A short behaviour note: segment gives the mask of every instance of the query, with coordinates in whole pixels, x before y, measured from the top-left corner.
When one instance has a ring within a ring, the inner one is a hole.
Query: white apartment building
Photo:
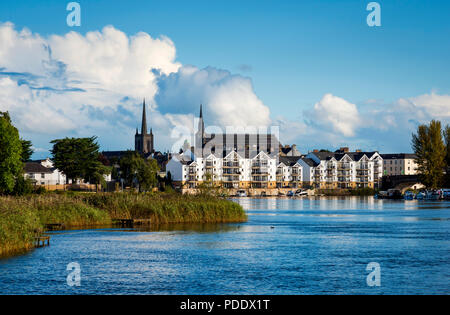
[[[374,188],[378,188],[381,183],[383,159],[378,152],[350,152],[347,150],[339,150],[336,152],[315,152],[309,153],[303,161],[305,177],[304,175],[304,181],[315,188],[328,189],[335,189]]]
[[[231,152],[223,158],[218,157],[212,154],[205,158],[191,158],[192,154],[178,155],[167,164],[166,171],[171,173],[173,181],[181,187],[188,188],[195,188],[207,178],[224,188],[235,189],[276,189],[310,187],[321,189],[344,189],[367,188],[378,188],[381,182],[383,162],[382,158],[378,152],[342,152],[313,152],[304,157],[287,156],[271,157],[263,152],[252,158],[244,158],[235,152]]]

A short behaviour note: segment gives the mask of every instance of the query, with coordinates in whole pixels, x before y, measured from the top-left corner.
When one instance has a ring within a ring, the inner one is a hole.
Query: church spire
[[[146,135],[147,133],[147,125],[146,112],[145,99],[144,97],[143,106],[142,122],[141,133],[142,135]]]
[[[202,134],[203,136],[204,132],[204,128],[205,129],[204,125],[202,109],[202,103],[200,106],[200,111],[198,127],[198,132]]]

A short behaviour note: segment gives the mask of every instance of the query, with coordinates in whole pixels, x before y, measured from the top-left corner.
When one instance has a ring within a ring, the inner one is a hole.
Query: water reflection
[[[0,261],[0,293],[63,294],[303,294],[339,293],[356,294],[449,294],[450,287],[450,202],[393,201],[354,197],[317,197],[297,199],[235,199],[247,210],[249,222],[237,224],[173,224],[127,229],[110,228],[53,232],[51,246],[33,251],[26,255]],[[378,288],[366,287],[366,265],[373,260],[382,266],[382,286]],[[82,267],[82,286],[74,289],[66,285],[67,263],[78,261]]]

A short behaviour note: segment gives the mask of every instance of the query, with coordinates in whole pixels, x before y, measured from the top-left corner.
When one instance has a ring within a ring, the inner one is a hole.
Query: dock
[[[117,219],[113,221],[113,223],[121,226],[122,227],[127,227],[131,228],[135,226],[139,226],[150,225],[151,221],[150,219]]]
[[[50,245],[50,236],[38,236],[40,237],[35,237],[35,246],[36,248],[48,246]]]
[[[63,230],[65,229],[65,225],[62,223],[53,223],[49,224],[45,224],[45,229],[48,231]]]

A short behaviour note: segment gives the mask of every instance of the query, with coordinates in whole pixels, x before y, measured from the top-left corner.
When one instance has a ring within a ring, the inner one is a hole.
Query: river
[[[358,197],[338,198],[329,197],[307,199],[235,199],[247,210],[249,222],[238,224],[202,225],[178,225],[155,227],[148,230],[119,229],[71,230],[51,233],[51,246],[34,250],[24,255],[0,260],[0,294],[450,294],[450,202],[404,201],[378,200]],[[80,266],[80,286],[68,286],[67,277],[72,271],[66,267],[74,261]],[[378,263],[377,276],[379,286],[369,286],[366,278],[374,270],[365,270],[370,262]]]

